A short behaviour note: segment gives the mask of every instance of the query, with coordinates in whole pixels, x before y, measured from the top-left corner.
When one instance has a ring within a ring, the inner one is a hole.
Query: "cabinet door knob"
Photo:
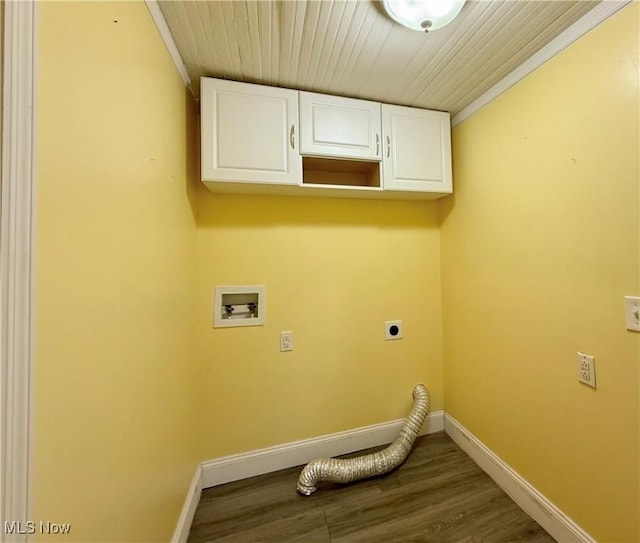
[[[290,132],[290,142],[292,149],[295,149],[295,126],[293,125],[291,125]]]
[[[389,158],[390,154],[390,150],[391,146],[390,144],[390,140],[389,136],[386,136],[387,148],[387,158]]]
[[[378,133],[376,133],[376,156],[379,155],[380,147],[380,138]]]

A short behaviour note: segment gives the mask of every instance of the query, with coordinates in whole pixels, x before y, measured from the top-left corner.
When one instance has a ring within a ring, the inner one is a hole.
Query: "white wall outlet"
[[[640,297],[625,296],[625,314],[626,328],[629,330],[640,331]]]
[[[293,331],[280,331],[280,352],[293,351]]]
[[[595,366],[594,357],[585,353],[577,352],[578,372],[578,381],[584,383],[596,389]]]
[[[384,321],[384,340],[397,340],[403,338],[403,326],[401,320],[394,321]]]

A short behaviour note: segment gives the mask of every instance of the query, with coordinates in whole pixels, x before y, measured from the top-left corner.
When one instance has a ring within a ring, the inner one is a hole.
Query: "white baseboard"
[[[201,495],[202,489],[202,469],[200,464],[198,464],[187,493],[184,504],[170,543],[186,543],[188,538],[189,533]]]
[[[596,543],[594,539],[530,484],[450,415],[445,414],[445,432],[528,514],[546,530],[556,540],[563,543]]]
[[[186,543],[202,489],[307,463],[314,458],[335,456],[390,443],[396,438],[404,419],[387,422],[243,453],[202,462],[198,467],[192,481],[171,543]],[[594,539],[451,416],[441,411],[430,413],[419,435],[425,435],[443,430],[528,514],[560,543],[597,543]]]
[[[315,458],[335,456],[389,443],[395,439],[405,419],[400,419],[384,423],[377,424],[313,438],[210,460],[202,463],[202,489],[307,463]],[[433,433],[444,429],[444,411],[437,411],[429,414],[419,435]]]

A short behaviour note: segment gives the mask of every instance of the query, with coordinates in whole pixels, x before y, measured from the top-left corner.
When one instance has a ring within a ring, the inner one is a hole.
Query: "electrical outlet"
[[[293,351],[293,331],[280,331],[280,352]]]
[[[384,340],[397,340],[402,339],[403,335],[403,326],[401,320],[395,321],[384,321]]]
[[[578,372],[578,381],[594,388],[596,388],[595,371],[595,364],[594,357],[585,353],[577,352]]]
[[[640,331],[640,297],[625,296],[625,314],[626,328],[629,330]]]

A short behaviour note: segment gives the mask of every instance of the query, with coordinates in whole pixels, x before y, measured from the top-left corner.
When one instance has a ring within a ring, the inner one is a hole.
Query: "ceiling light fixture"
[[[427,32],[438,29],[450,23],[459,13],[466,0],[382,0],[382,3],[388,15],[396,22],[413,30]]]

